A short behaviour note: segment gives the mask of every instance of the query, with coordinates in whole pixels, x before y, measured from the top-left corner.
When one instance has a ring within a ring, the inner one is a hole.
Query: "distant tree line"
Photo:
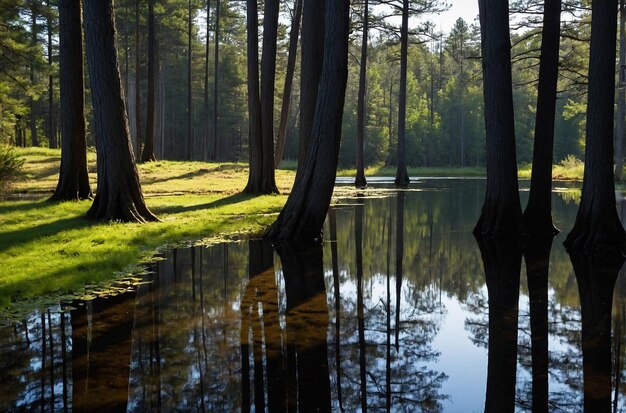
[[[135,155],[141,159],[141,149],[149,142],[157,159],[247,161],[249,148],[245,3],[226,0],[123,0],[115,3],[118,56]],[[406,114],[406,161],[408,166],[481,166],[485,164],[485,143],[480,37],[477,24],[459,19],[448,33],[437,32],[432,25],[411,22],[407,35]],[[23,146],[60,146],[58,1],[4,0],[0,13],[5,24],[0,31],[5,56],[0,63],[0,142]],[[357,161],[359,126],[359,90],[363,90],[362,131],[364,165],[395,165],[397,157],[400,74],[400,27],[393,27],[376,0],[352,3],[349,69],[339,162],[342,167],[353,167]],[[584,151],[584,109],[586,105],[586,73],[590,16],[584,5],[566,4],[563,10],[571,16],[562,24],[559,85],[556,113],[554,162],[560,161],[570,154],[582,159]],[[289,1],[280,2],[280,19],[277,26],[276,72],[272,138],[277,141],[281,124],[285,139],[282,158],[298,160],[300,119],[300,52],[288,53],[297,3]],[[539,49],[541,38],[540,18],[525,18],[512,34],[512,51],[518,163],[531,163],[536,103]],[[411,2],[410,15],[427,19],[436,8],[420,8],[420,2]],[[90,108],[87,104],[88,145],[95,145]],[[287,112],[282,109],[286,82],[290,82]],[[532,9],[527,0],[512,8],[512,12]],[[287,70],[290,53],[295,70]],[[361,60],[366,63],[362,86]],[[392,5],[393,14],[399,14],[401,7]],[[366,15],[369,26],[362,24]]]

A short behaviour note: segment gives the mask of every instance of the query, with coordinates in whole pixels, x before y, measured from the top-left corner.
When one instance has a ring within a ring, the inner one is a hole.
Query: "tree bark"
[[[543,24],[537,105],[530,195],[528,203],[524,213],[525,228],[532,234],[554,234],[558,230],[554,227],[551,212],[553,148],[557,90],[560,32],[561,0],[551,0],[545,2]]]
[[[341,128],[348,69],[349,0],[329,0],[327,5],[325,27],[324,61],[320,83],[320,90],[315,113],[311,144],[301,170],[297,174],[293,189],[284,207],[276,221],[268,231],[267,236],[277,240],[298,239],[311,241],[320,238],[322,226],[330,203],[335,181],[341,132]],[[311,23],[304,20],[303,25]]]
[[[86,129],[84,111],[84,95],[83,54],[80,0],[60,0],[58,4],[59,14],[59,48],[60,68],[61,140],[62,148],[59,180],[54,195],[49,199],[53,201],[88,199],[93,197],[89,181],[86,151]]]
[[[615,173],[615,179],[620,182],[622,179],[624,164],[624,140],[626,132],[626,9],[624,0],[620,0],[619,11],[620,23],[619,68],[618,102],[616,134]]]
[[[368,41],[369,17],[369,1],[365,0],[363,14],[363,26],[359,80],[357,119],[357,139],[356,162],[356,171],[355,186],[358,188],[363,188],[367,186],[367,183],[364,170],[364,152],[365,122],[365,113],[366,107],[365,105],[367,65]]]
[[[403,0],[401,36],[401,63],[400,74],[399,97],[398,131],[397,154],[397,169],[395,181],[396,186],[405,187],[409,185],[410,181],[407,170],[406,161],[406,101],[408,54],[408,28],[409,0]]]
[[[154,134],[155,112],[155,97],[156,77],[155,73],[156,65],[156,46],[155,23],[154,4],[155,0],[148,0],[148,78],[147,101],[146,134],[141,160],[143,162],[155,161],[154,146],[155,139]]]
[[[36,114],[37,110],[37,104],[35,98],[30,98],[30,120],[31,142],[31,146],[38,147],[39,143]],[[36,48],[38,43],[37,36],[37,11],[34,1],[31,7],[31,47]],[[34,61],[30,61],[30,83],[34,86],[36,82],[35,69],[35,65]]]
[[[207,28],[206,33],[205,56],[204,89],[204,105],[203,109],[204,115],[204,137],[203,159],[208,160],[208,151],[210,139],[210,135],[209,131],[210,127],[210,118],[209,95],[209,67],[210,45],[209,25],[210,21],[210,10],[211,1],[207,0],[206,7],[206,20]]]
[[[140,60],[140,15],[139,10],[140,0],[135,0],[135,75],[135,111],[136,133],[135,156],[136,158],[140,158],[141,154],[141,141],[142,143],[141,134],[141,83]]]
[[[244,192],[255,194],[261,193],[263,168],[262,167],[263,160],[262,151],[262,126],[259,77],[258,46],[258,7],[257,0],[247,0],[247,44],[248,100],[249,126],[249,171],[248,182]]]
[[[98,191],[92,206],[87,213],[88,217],[93,219],[141,222],[158,220],[149,210],[144,200],[133,154],[124,102],[122,98],[120,77],[115,44],[115,26],[112,0],[85,0],[84,5],[84,20],[85,40],[92,98],[94,129],[96,137],[98,168]]]
[[[613,136],[616,41],[616,32],[617,6],[612,2],[593,1],[592,11],[588,95],[585,158],[585,168],[583,180],[582,196],[574,226],[564,242],[566,248],[578,250],[597,250],[605,248],[623,248],[626,243],[626,236],[617,214],[615,199],[613,163]]]
[[[54,122],[54,91],[53,87],[54,85],[52,71],[48,77],[48,122],[49,144],[49,148],[57,148],[56,130]],[[47,0],[46,4],[47,6],[47,44],[48,64],[50,71],[52,67],[52,16],[51,18],[52,11],[50,3],[50,0]]]
[[[213,112],[213,153],[212,160],[220,160],[220,146],[218,130],[218,117],[219,113],[218,108],[219,64],[219,36],[220,14],[220,10],[221,0],[216,0],[215,24],[214,55],[214,79]]]
[[[301,40],[301,78],[300,101],[299,143],[298,172],[302,171],[311,143],[320,79],[324,59],[325,15],[326,2],[314,0],[304,0]]]
[[[188,27],[187,72],[187,149],[186,160],[192,160],[193,133],[192,126],[192,74],[192,31],[193,27],[192,6],[192,1],[189,0],[188,5]]]
[[[298,41],[303,4],[303,0],[295,0],[294,15],[291,28],[286,76],[284,88],[279,127],[275,152],[274,163],[275,168],[278,169],[284,153],[289,115],[293,77],[295,70]]]
[[[261,193],[268,194],[279,193],[275,183],[274,164],[274,141],[273,137],[274,127],[274,96],[276,64],[277,34],[279,10],[279,0],[265,0],[265,4],[263,30],[263,46],[261,68],[261,114],[262,120],[261,124],[262,128],[262,182]]]
[[[512,89],[508,3],[496,0],[479,0],[481,35],[482,64],[483,68],[486,135],[487,185],[482,212],[474,231],[476,236],[515,235],[522,231],[522,215],[518,189]]]

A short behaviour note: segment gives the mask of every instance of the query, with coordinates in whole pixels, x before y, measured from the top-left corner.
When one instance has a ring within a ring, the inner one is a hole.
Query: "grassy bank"
[[[55,188],[60,157],[59,152],[45,149],[19,150],[20,155],[24,160],[24,178],[14,185],[12,196],[23,200],[0,201],[0,308],[13,302],[42,295],[75,293],[86,285],[103,282],[121,274],[127,274],[136,269],[135,264],[148,259],[162,247],[188,241],[257,233],[271,223],[284,203],[293,181],[293,171],[277,171],[277,182],[282,195],[253,198],[239,193],[247,181],[247,169],[241,164],[216,164],[196,162],[156,162],[138,166],[148,207],[161,218],[162,222],[143,224],[100,223],[86,220],[84,214],[90,205],[90,201],[62,203],[58,204],[45,202]],[[89,170],[95,190],[95,159],[91,153]]]

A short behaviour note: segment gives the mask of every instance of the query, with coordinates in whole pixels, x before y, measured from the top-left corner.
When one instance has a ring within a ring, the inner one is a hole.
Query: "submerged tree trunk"
[[[553,238],[553,234],[543,234],[530,237],[523,250],[527,271],[528,292],[530,312],[532,371],[532,402],[533,412],[549,412],[549,329],[548,308],[549,300],[548,291],[549,261]]]
[[[487,384],[485,406],[485,412],[515,412],[515,390],[516,378],[519,299],[520,276],[522,252],[520,245],[514,241],[512,243],[506,239],[498,239],[494,237],[479,242],[486,280],[489,307]]]
[[[395,181],[396,186],[404,187],[409,185],[410,181],[407,170],[406,161],[406,146],[405,142],[406,136],[406,112],[407,80],[408,52],[408,26],[409,0],[403,0],[401,38],[401,63],[400,74],[399,97],[398,131],[397,154],[397,169]]]
[[[616,136],[615,140],[616,144],[615,163],[615,179],[620,182],[622,179],[624,165],[623,161],[624,155],[624,140],[626,133],[626,9],[624,0],[620,0],[619,10],[620,18],[620,26],[619,65],[619,74],[618,97]]]
[[[84,18],[85,40],[92,98],[94,129],[96,135],[98,170],[98,190],[93,204],[87,213],[88,217],[93,219],[143,222],[157,220],[145,204],[133,155],[124,102],[122,98],[120,77],[118,69],[117,53],[115,45],[115,26],[112,0],[86,0],[84,4]]]
[[[508,3],[495,0],[479,0],[482,60],[484,79],[484,92],[486,133],[487,187],[482,212],[474,231],[476,236],[514,235],[520,233],[522,228],[522,215],[518,189],[512,89]]]
[[[592,12],[589,75],[584,176],[581,201],[574,226],[564,242],[567,248],[581,250],[593,250],[616,247],[623,248],[626,243],[626,236],[617,214],[615,199],[613,164],[613,137],[615,74],[617,7],[611,2],[593,1]]]
[[[367,62],[368,44],[369,14],[369,1],[365,0],[363,14],[363,26],[359,80],[357,119],[357,139],[356,162],[356,173],[355,186],[358,188],[364,188],[367,184],[364,169],[364,155],[365,119],[365,113],[366,107],[365,103],[366,89]]]
[[[49,200],[56,201],[83,199],[90,199],[92,195],[88,174],[86,150],[86,131],[84,109],[83,56],[80,0],[60,0],[58,4],[59,14],[59,48],[60,70],[61,135],[62,150],[59,180],[54,194]]]
[[[320,237],[322,227],[330,202],[335,181],[341,132],[341,127],[348,68],[349,0],[328,0],[325,27],[324,61],[320,83],[320,89],[315,114],[311,144],[304,163],[299,168],[294,186],[285,206],[267,234],[271,238],[282,240],[293,239],[312,240]],[[304,25],[311,23],[304,20]]]
[[[284,150],[286,139],[286,135],[289,117],[289,112],[291,100],[291,94],[293,81],[293,77],[295,70],[297,49],[302,9],[303,0],[295,0],[294,13],[291,29],[290,36],[288,60],[281,111],[280,120],[274,159],[274,165],[277,170],[284,154]]]
[[[582,331],[583,372],[584,390],[584,412],[611,412],[611,395],[612,391],[611,368],[612,363],[611,344],[611,316],[615,284],[618,277],[618,273],[624,262],[624,258],[621,252],[615,250],[589,254],[576,251],[570,251],[570,257],[576,277],[581,305]]]
[[[541,49],[535,130],[531,184],[529,199],[524,214],[526,229],[532,234],[551,233],[556,233],[557,231],[553,224],[551,211],[552,207],[551,201],[554,130],[556,106],[558,71],[560,31],[561,0],[545,1]]]
[[[148,73],[147,106],[146,129],[145,143],[143,149],[141,160],[143,162],[155,161],[154,146],[155,100],[156,74],[155,75],[156,59],[156,47],[155,24],[154,4],[155,0],[148,0]]]
[[[326,1],[305,0],[303,6],[303,13],[301,43],[301,76],[300,99],[299,140],[298,172],[302,171],[312,139],[312,135],[322,68],[324,59],[325,27],[325,15]]]

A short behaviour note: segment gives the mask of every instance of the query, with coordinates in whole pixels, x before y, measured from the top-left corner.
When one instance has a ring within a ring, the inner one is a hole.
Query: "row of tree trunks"
[[[302,14],[303,0],[295,0],[294,13],[291,26],[287,67],[281,110],[280,121],[275,152],[275,158],[274,165],[277,170],[283,157],[286,140],[286,135],[289,117],[289,113],[293,80],[293,76],[295,71],[298,40],[300,28],[300,22]]]
[[[267,236],[280,241],[298,239],[311,241],[320,237],[320,231],[330,203],[336,176],[343,110],[348,70],[349,0],[329,0],[326,5],[324,52],[323,64],[310,144],[306,153],[305,161],[300,163],[293,189],[284,207],[276,221],[268,230]],[[307,8],[305,2],[303,26],[303,54],[305,49],[305,28],[312,23],[307,18]]]
[[[620,30],[619,34],[620,38],[619,53],[619,81],[617,94],[618,98],[617,114],[615,147],[615,179],[620,182],[622,179],[624,164],[624,137],[626,134],[626,9],[624,0],[620,0],[619,10],[620,18]]]

